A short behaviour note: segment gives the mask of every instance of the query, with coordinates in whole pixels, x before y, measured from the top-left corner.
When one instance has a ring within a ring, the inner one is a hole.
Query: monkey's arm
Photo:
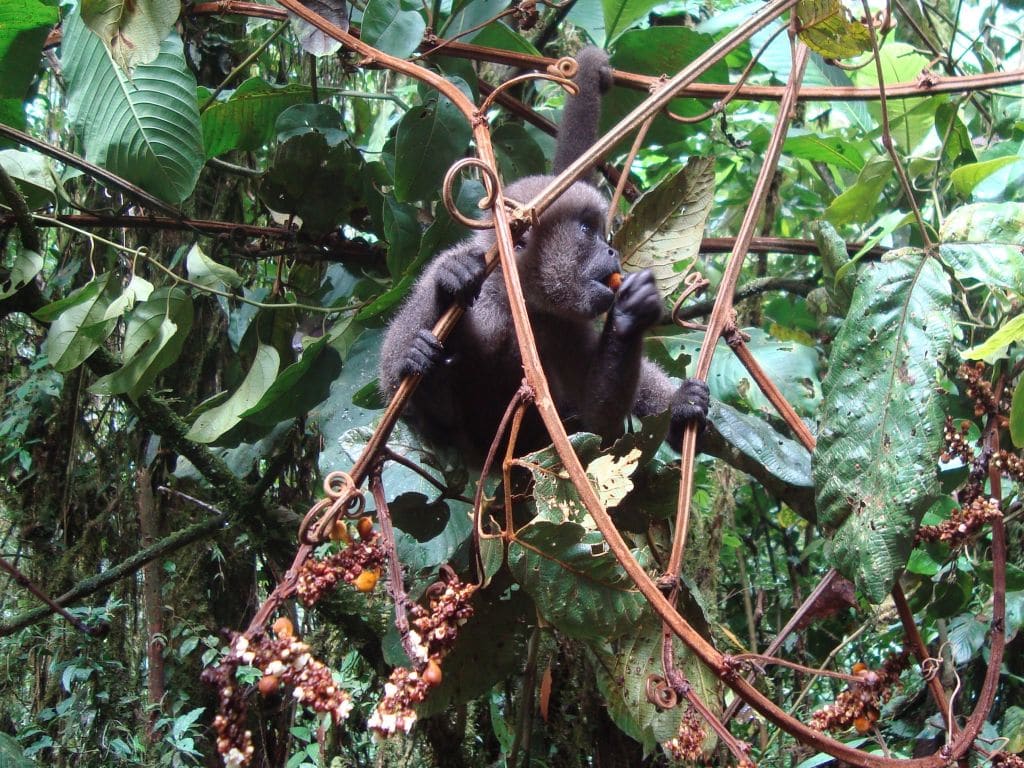
[[[444,358],[444,350],[432,332],[432,328],[447,308],[455,301],[467,307],[476,299],[485,276],[484,253],[475,239],[461,243],[440,254],[417,281],[408,299],[390,323],[381,349],[380,362],[381,385],[386,394],[393,393],[404,376],[417,374],[430,378]]]
[[[608,438],[621,434],[625,416],[632,408],[641,374],[643,332],[659,320],[663,310],[661,298],[650,270],[627,275],[620,288],[607,318],[587,374],[587,382],[581,413],[584,428]]]
[[[644,358],[641,362],[640,376],[632,411],[635,415],[642,417],[670,410],[671,419],[667,441],[672,448],[679,451],[684,429],[687,423],[695,420],[702,431],[706,421],[710,399],[708,388],[704,381],[694,378],[684,378],[678,387],[657,364]]]
[[[567,98],[563,113],[553,165],[553,173],[559,174],[575,161],[595,143],[597,136],[601,97],[612,85],[612,71],[608,64],[608,54],[600,48],[590,46],[582,50],[576,57],[579,68],[574,81],[579,89],[578,95]]]

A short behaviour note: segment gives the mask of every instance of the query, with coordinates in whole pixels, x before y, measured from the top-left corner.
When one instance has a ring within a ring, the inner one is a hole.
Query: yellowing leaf
[[[635,471],[642,452],[638,448],[634,448],[622,456],[603,455],[598,457],[587,466],[586,473],[593,481],[597,492],[603,506],[607,508],[617,506],[634,487],[630,477]]]
[[[839,0],[802,0],[797,6],[796,12],[800,23],[799,37],[810,49],[827,58],[838,59],[856,56],[871,49],[870,32],[865,25],[851,21],[848,12]]]
[[[153,62],[159,53],[161,42],[171,30],[180,12],[180,3],[176,0],[81,0],[81,15],[84,22],[103,42],[117,66],[128,73],[138,65]]]

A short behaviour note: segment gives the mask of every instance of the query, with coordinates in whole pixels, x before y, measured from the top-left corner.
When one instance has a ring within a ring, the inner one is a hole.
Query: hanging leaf
[[[819,419],[818,445],[812,459],[819,522],[831,533],[834,565],[876,603],[883,601],[907,561],[920,519],[938,496],[937,458],[941,445],[944,415],[936,382],[952,343],[951,289],[949,279],[937,261],[914,249],[890,254],[883,262],[863,265],[849,314],[833,344]]]
[[[957,193],[966,198],[970,196],[976,186],[993,174],[1005,167],[1017,163],[1024,162],[1024,158],[1017,155],[1009,155],[979,162],[970,163],[959,167],[950,172],[949,179]]]
[[[673,293],[679,286],[685,274],[679,267],[688,267],[698,255],[701,241],[714,198],[714,158],[691,157],[686,165],[665,179],[639,199],[612,241],[622,255],[623,266],[630,271],[652,269],[660,291],[665,295]]]
[[[43,308],[35,315],[41,319],[53,318],[42,348],[56,371],[67,372],[80,365],[98,348],[114,329],[117,320],[105,318],[107,307],[116,297],[117,285],[112,273],[105,273],[98,276],[63,300]]]
[[[19,249],[12,266],[6,274],[0,272],[0,300],[6,299],[13,295],[34,279],[41,269],[43,264],[43,257],[37,252],[25,249]]]
[[[186,267],[190,280],[204,287],[224,291],[228,288],[237,288],[242,285],[242,277],[232,268],[218,263],[205,254],[197,242],[190,249],[186,258]]]
[[[150,387],[159,373],[178,360],[192,326],[194,313],[191,297],[179,288],[165,287],[153,292],[149,300],[143,302],[136,307],[129,319],[125,335],[122,367],[96,381],[88,390],[96,394],[110,395],[127,393],[134,399]],[[129,285],[129,289],[145,291],[145,287]]]
[[[400,0],[368,0],[360,28],[362,39],[369,44],[397,58],[406,58],[417,50],[427,26],[422,13],[422,6],[418,3],[406,5]]]
[[[150,63],[136,66],[130,79],[117,67],[98,38],[86,29],[78,13],[71,13],[65,19],[61,59],[68,84],[68,111],[70,119],[83,142],[87,159],[125,178],[167,201],[177,204],[191,194],[204,160],[195,78],[185,62],[181,39],[173,33],[162,40],[158,56]]]
[[[239,388],[224,402],[200,414],[185,437],[200,443],[211,443],[241,421],[241,414],[259,402],[274,381],[278,373],[280,359],[277,351],[272,345],[260,344],[250,369]]]
[[[42,208],[53,203],[58,183],[48,158],[38,153],[10,149],[0,151],[0,166],[14,179],[30,210]]]
[[[644,599],[611,553],[603,548],[603,540],[599,533],[588,534],[583,526],[570,522],[558,524],[539,519],[514,532],[508,548],[508,563],[514,577],[533,598],[544,618],[562,632],[577,639],[597,641],[620,635],[634,628],[645,604]]]
[[[107,48],[116,64],[128,74],[138,65],[147,64],[155,60],[160,52],[161,42],[171,31],[181,9],[178,0],[82,0],[80,7],[81,17],[86,26],[94,32]]]
[[[822,162],[828,165],[858,172],[864,167],[864,160],[861,149],[855,144],[838,136],[822,136],[811,133],[802,133],[793,128],[786,139],[783,149],[784,155],[814,162]]]
[[[798,36],[811,50],[828,59],[840,59],[853,57],[872,49],[871,36],[867,26],[852,21],[847,10],[840,0],[801,0],[796,8],[799,25]]]
[[[341,42],[323,32],[318,28],[289,12],[289,19],[294,30],[304,51],[314,56],[328,56],[338,52],[342,46]],[[348,31],[350,24],[345,0],[301,0],[305,6],[344,31]]]

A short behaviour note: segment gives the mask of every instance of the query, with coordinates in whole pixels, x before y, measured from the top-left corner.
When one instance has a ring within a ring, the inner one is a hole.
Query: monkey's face
[[[608,311],[614,302],[615,292],[608,286],[610,275],[621,271],[618,252],[608,244],[604,236],[605,202],[598,192],[588,185],[575,184],[541,218],[540,222],[523,237],[518,246],[520,268],[527,304],[531,310],[573,319],[593,319]]]

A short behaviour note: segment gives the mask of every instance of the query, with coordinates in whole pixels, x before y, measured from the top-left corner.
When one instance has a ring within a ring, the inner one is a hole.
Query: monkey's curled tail
[[[578,68],[574,81],[579,89],[578,95],[568,97],[563,113],[553,165],[553,173],[559,174],[574,162],[596,142],[602,94],[608,90],[612,83],[612,72],[609,66],[607,53],[598,47],[590,46],[582,50],[576,57]]]

